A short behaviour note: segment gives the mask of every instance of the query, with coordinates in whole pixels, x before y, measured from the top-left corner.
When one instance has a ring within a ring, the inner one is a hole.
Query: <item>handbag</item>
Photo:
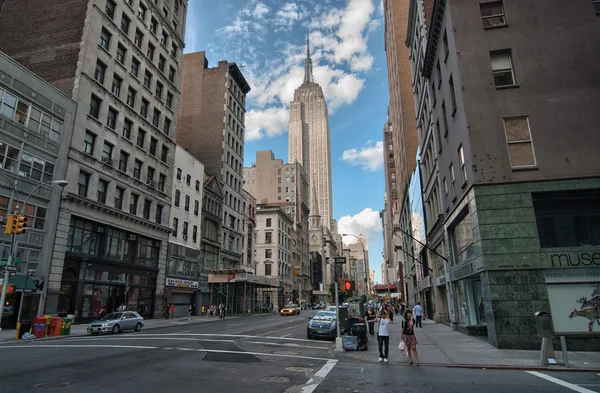
[[[403,352],[406,351],[406,344],[404,340],[402,340],[399,342],[398,349],[399,349]]]

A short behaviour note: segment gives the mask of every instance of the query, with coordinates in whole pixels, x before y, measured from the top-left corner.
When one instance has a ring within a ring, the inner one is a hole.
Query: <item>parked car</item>
[[[309,318],[310,320],[307,327],[307,338],[310,339],[317,337],[335,338],[337,331],[336,316],[335,312],[325,311],[319,311],[311,318]]]
[[[284,307],[280,310],[280,314],[281,316],[294,315],[300,315],[300,308],[297,306],[299,305],[291,304]]]
[[[134,330],[139,332],[144,325],[144,318],[140,316],[137,312],[131,311],[126,311],[122,312],[118,312],[110,313],[98,320],[92,322],[88,325],[87,332],[93,335],[97,335],[101,333],[108,333],[117,334],[124,330]]]

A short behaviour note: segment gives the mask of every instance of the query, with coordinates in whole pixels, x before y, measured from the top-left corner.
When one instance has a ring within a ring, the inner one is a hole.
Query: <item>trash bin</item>
[[[61,330],[60,335],[69,335],[70,333],[71,326],[72,322],[72,319],[70,318],[64,317],[66,318],[62,318],[62,322],[63,321]]]
[[[20,328],[18,334],[18,338],[21,339],[24,333],[28,333],[30,330],[32,326],[32,321],[30,320],[21,320],[20,323]]]
[[[367,327],[365,323],[355,323],[351,328],[351,335],[357,337],[358,341],[356,350],[360,351],[363,350],[367,350],[367,344],[368,340]]]
[[[48,336],[60,336],[61,334],[62,327],[63,323],[63,319],[59,317],[52,317],[51,319],[50,328],[48,334]]]
[[[39,316],[34,318],[33,323],[32,334],[36,336],[36,338],[41,338],[45,337],[46,331],[46,318],[42,316]]]

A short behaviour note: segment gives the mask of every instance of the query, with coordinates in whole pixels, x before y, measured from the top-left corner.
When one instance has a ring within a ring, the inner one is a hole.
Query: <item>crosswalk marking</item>
[[[596,393],[596,392],[568,382],[547,375],[539,372],[533,371],[525,371],[530,374],[549,381],[577,392],[582,393]]]

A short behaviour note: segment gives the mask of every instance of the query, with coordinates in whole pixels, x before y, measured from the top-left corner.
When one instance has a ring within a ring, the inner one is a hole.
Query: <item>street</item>
[[[299,316],[281,317],[276,314],[265,316],[238,317],[221,320],[214,318],[188,325],[187,319],[173,320],[168,327],[149,329],[139,333],[127,332],[118,335],[74,337],[28,342],[6,342],[0,345],[2,392],[187,392],[194,391],[227,392],[408,392],[431,391],[458,392],[470,391],[511,392],[518,389],[530,392],[563,392],[575,387],[580,392],[600,392],[600,376],[595,373],[510,371],[401,365],[393,358],[388,365],[377,363],[375,341],[370,341],[368,350],[374,354],[373,360],[361,361],[334,353],[332,341],[306,339],[306,323],[314,312],[306,311]]]

